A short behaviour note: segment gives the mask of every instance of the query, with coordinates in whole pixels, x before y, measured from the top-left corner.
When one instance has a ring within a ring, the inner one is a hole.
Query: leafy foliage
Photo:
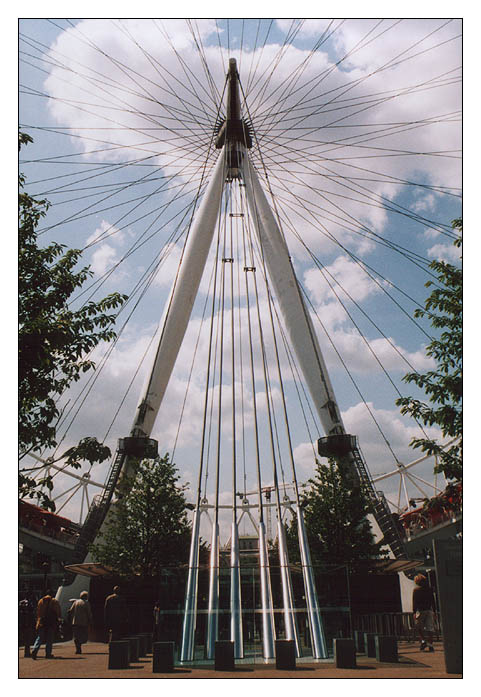
[[[35,199],[25,192],[25,176],[19,175],[19,182],[19,335],[19,459],[29,453],[56,446],[56,427],[61,414],[55,402],[63,392],[84,373],[96,367],[88,355],[100,342],[112,340],[115,336],[113,328],[117,314],[109,312],[120,307],[127,298],[115,292],[98,302],[89,302],[75,310],[69,305],[70,297],[92,274],[88,267],[75,270],[81,255],[80,250],[72,249],[65,251],[65,246],[54,242],[44,247],[39,247],[36,229],[49,208],[49,201]],[[68,464],[76,467],[80,466],[80,460],[101,461],[110,455],[110,450],[92,438],[86,438],[69,452]],[[44,506],[54,509],[47,494],[40,492],[39,485],[51,490],[53,481],[48,477],[39,484],[35,483],[30,470],[21,470],[20,475],[20,497],[36,496]],[[29,135],[20,133],[19,147],[32,141]]]
[[[431,269],[437,273],[438,282],[427,281],[426,287],[435,286],[424,307],[415,311],[415,317],[428,317],[433,327],[442,332],[428,345],[426,353],[436,361],[436,369],[423,374],[409,373],[404,378],[405,382],[415,384],[424,391],[429,400],[428,404],[411,396],[397,399],[396,404],[401,407],[401,413],[408,414],[428,426],[436,425],[440,427],[443,437],[458,440],[445,450],[436,440],[425,438],[414,438],[411,442],[412,446],[420,449],[428,455],[438,455],[438,464],[435,471],[444,473],[448,479],[458,480],[462,479],[462,272],[460,268],[443,261],[433,261],[430,265]],[[452,222],[454,229],[460,232],[454,243],[456,247],[461,247],[462,221],[458,219]]]
[[[367,498],[360,487],[351,487],[345,480],[334,461],[330,461],[328,465],[317,462],[314,478],[309,480],[303,504],[305,524],[313,565],[331,563],[352,565],[361,560],[378,558],[384,555],[380,544],[375,542],[370,523],[366,516],[371,511]],[[290,559],[295,562],[297,551],[297,528],[295,519],[287,530]]]
[[[164,567],[188,561],[191,527],[186,514],[185,486],[179,486],[177,471],[168,454],[163,457],[141,462],[135,474],[122,479],[117,491],[118,500],[112,505],[109,519],[99,542],[91,547],[91,551],[95,560],[110,566],[119,573],[126,576],[139,574],[144,577],[152,577],[160,574],[160,570]]]

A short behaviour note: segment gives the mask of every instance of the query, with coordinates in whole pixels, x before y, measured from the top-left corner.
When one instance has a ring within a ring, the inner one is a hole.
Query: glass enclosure
[[[153,630],[153,605],[158,601],[161,608],[158,641],[174,641],[178,663],[182,636],[184,601],[187,573],[187,568],[177,569],[164,569],[159,578],[147,581],[137,578],[128,581],[120,579],[114,581],[120,583],[129,608],[129,633],[147,632]],[[350,636],[351,624],[348,568],[343,566],[332,566],[314,569],[320,611],[328,652],[332,657],[334,637]],[[258,567],[241,565],[242,626],[244,659],[249,662],[263,662],[261,591]],[[312,659],[311,639],[305,598],[302,568],[292,565],[290,569],[292,580],[296,623],[301,658]],[[203,566],[199,571],[194,662],[205,662],[208,612],[209,569]],[[219,569],[218,640],[230,640],[230,567]],[[270,566],[276,639],[286,639],[284,616],[282,602],[281,576],[279,567]],[[91,598],[97,630],[97,638],[101,640],[103,629],[103,602],[115,582],[110,579],[96,579],[91,585]]]

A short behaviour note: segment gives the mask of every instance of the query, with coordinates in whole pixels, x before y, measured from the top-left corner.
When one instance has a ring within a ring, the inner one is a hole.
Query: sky
[[[104,364],[105,346],[96,350],[96,382],[77,385],[62,401],[66,411],[59,433],[63,439],[57,454],[87,435],[94,435],[115,450],[116,439],[129,434],[149,360],[142,361],[160,319],[177,270],[194,198],[203,190],[218,153],[211,145],[229,57],[237,58],[246,116],[252,122],[255,144],[249,154],[277,211],[298,279],[305,293],[347,431],[356,435],[372,476],[395,470],[396,460],[407,465],[419,456],[408,446],[412,437],[421,435],[417,425],[400,414],[394,400],[401,394],[413,394],[414,388],[401,382],[405,372],[429,370],[433,365],[424,350],[433,334],[428,322],[411,319],[428,294],[429,262],[436,258],[460,263],[452,243],[451,221],[461,215],[461,21],[447,19],[189,20],[20,19],[20,125],[35,141],[21,152],[20,168],[27,176],[27,192],[52,203],[39,232],[42,245],[52,240],[84,250],[82,260],[94,272],[76,304],[119,290],[131,298],[118,319],[119,338]],[[198,470],[209,341],[209,321],[201,318],[212,294],[213,246],[182,348],[152,434],[162,452],[173,452],[183,481],[190,482],[192,501]],[[297,399],[298,386],[283,348],[280,356],[298,480],[305,483],[314,473],[313,441],[324,434],[308,412],[309,399]],[[222,430],[221,503],[230,503],[231,412],[225,397]],[[252,393],[245,380],[246,490],[254,488]],[[268,438],[261,446],[264,486],[272,483]],[[267,434],[266,393],[259,383],[260,422],[263,440]],[[268,307],[266,291],[259,273],[259,311],[267,327]],[[389,501],[397,500],[399,480],[396,476],[381,482]],[[237,319],[246,323],[246,293],[241,288]],[[272,400],[279,409],[280,386],[272,368]],[[91,478],[102,483],[108,469],[106,464],[93,467]],[[80,503],[76,496],[62,512],[76,518]],[[432,461],[414,471],[432,482]],[[232,372],[226,366],[221,383],[227,395]],[[56,486],[60,492],[73,484],[60,474]],[[272,357],[273,339],[266,329],[266,345]],[[239,464],[238,490],[242,487],[243,465]],[[258,351],[255,360],[257,375],[262,372]],[[285,452],[280,458],[290,480]],[[242,392],[237,368],[236,395]],[[212,476],[205,491],[212,497]],[[241,228],[233,222],[235,237]],[[213,391],[217,400],[219,380]]]

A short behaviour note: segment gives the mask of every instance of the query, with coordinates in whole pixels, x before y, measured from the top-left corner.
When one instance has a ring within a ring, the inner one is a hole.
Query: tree
[[[88,355],[100,342],[115,339],[114,325],[117,314],[108,312],[119,308],[128,297],[115,292],[98,302],[88,302],[77,309],[72,309],[69,302],[74,291],[81,287],[92,273],[88,267],[75,270],[82,253],[76,249],[65,250],[65,246],[54,242],[41,248],[38,243],[37,227],[49,208],[49,201],[35,199],[25,192],[25,176],[19,175],[19,279],[18,283],[19,309],[19,460],[30,453],[57,446],[56,429],[61,414],[56,401],[73,382],[78,381],[83,373],[95,368],[95,364]],[[110,450],[92,438],[86,438],[58,459],[68,456],[68,464],[78,468],[82,459],[92,462],[101,461],[110,456]],[[21,497],[37,497],[43,506],[55,510],[49,496],[38,487],[52,488],[52,479],[47,477],[37,484],[31,475],[32,469],[22,469],[20,473],[19,492]],[[19,133],[19,149],[33,140],[26,134]]]
[[[408,383],[413,383],[423,390],[429,399],[427,403],[413,397],[404,397],[397,400],[396,404],[401,407],[401,414],[408,414],[428,426],[438,425],[444,438],[457,440],[445,449],[434,439],[426,438],[412,438],[411,447],[419,448],[428,455],[436,455],[438,462],[434,472],[443,472],[448,479],[462,480],[462,269],[444,261],[433,261],[429,266],[437,275],[437,282],[427,281],[426,287],[434,286],[432,293],[426,300],[424,309],[415,310],[415,317],[428,317],[436,330],[441,330],[439,336],[431,341],[426,350],[427,355],[434,358],[436,365],[435,369],[424,374],[415,372],[405,375],[403,379]],[[453,228],[460,233],[454,243],[457,248],[462,246],[462,221],[458,219],[453,221]]]
[[[187,517],[184,492],[187,487],[178,485],[179,477],[175,466],[167,453],[164,457],[154,460],[142,460],[135,474],[123,478],[117,489],[117,501],[112,504],[110,516],[99,542],[91,547],[92,556],[95,560],[111,567],[122,575],[131,576],[139,574],[143,577],[151,577],[159,575],[162,568],[188,561],[190,543],[191,527]]]
[[[370,511],[370,506],[362,488],[349,486],[334,461],[330,461],[328,465],[317,462],[314,478],[309,480],[303,503],[305,525],[312,558],[313,566],[327,563],[346,564],[354,564],[358,561],[382,557],[381,543],[375,542],[370,523],[366,516]],[[287,531],[290,558],[294,561],[297,547],[297,528],[295,519]]]

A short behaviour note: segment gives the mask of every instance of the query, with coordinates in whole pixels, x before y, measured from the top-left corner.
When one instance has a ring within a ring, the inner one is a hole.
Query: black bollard
[[[153,650],[153,673],[159,673],[172,672],[174,669],[174,649],[175,645],[174,642],[154,642],[152,646]]]
[[[291,640],[275,640],[276,669],[281,670],[296,670],[296,652],[295,641]]]
[[[109,654],[108,669],[124,669],[129,667],[129,658],[130,646],[128,640],[123,640],[121,641],[114,641],[109,643]]]
[[[334,660],[337,668],[356,668],[356,657],[355,644],[353,639],[343,638],[334,639]]]
[[[130,662],[137,662],[139,657],[139,638],[135,636],[133,637],[128,637],[126,638],[129,643],[130,648],[129,659]]]
[[[145,636],[144,636],[140,634],[135,636],[138,640],[138,657],[145,657],[147,653],[147,642]]]
[[[397,638],[394,636],[389,636],[375,635],[376,660],[380,662],[389,662],[393,663],[398,662],[398,655]]]
[[[215,670],[228,671],[232,671],[235,669],[234,650],[234,641],[215,641]]]
[[[359,653],[366,653],[364,631],[360,630],[355,630],[354,635],[356,650]]]
[[[375,636],[377,636],[373,633],[368,633],[364,633],[365,647],[365,652],[368,657],[376,657]]]
[[[138,636],[140,636],[144,637],[145,641],[145,645],[146,655],[148,654],[152,654],[152,651],[153,637],[152,633],[143,633]]]
[[[141,635],[145,637],[145,639],[147,647],[147,653],[152,653],[152,649],[153,637],[152,632],[146,632],[148,633]]]

